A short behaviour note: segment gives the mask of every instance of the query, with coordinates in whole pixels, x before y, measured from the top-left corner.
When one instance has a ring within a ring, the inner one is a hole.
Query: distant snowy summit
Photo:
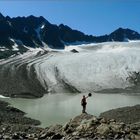
[[[58,26],[50,23],[43,17],[42,16],[38,17],[33,16],[23,17],[10,18],[9,16],[4,17],[1,13],[0,15],[0,59],[9,57],[9,56],[18,54],[23,53],[27,51],[31,48],[43,48],[43,49],[48,47],[54,49],[64,49],[65,45],[69,44],[73,44],[77,42],[85,42],[92,43],[112,41],[123,41],[134,40],[138,40],[140,39],[140,35],[138,32],[128,29],[124,29],[120,28],[108,35],[99,36],[87,35],[79,31],[71,29],[71,28],[65,25],[61,24]]]

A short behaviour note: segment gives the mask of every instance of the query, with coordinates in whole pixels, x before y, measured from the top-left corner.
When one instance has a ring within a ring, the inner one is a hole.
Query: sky
[[[58,25],[62,23],[69,26],[74,29],[80,30],[86,34],[90,34],[98,36],[101,35],[108,34],[120,27],[125,28],[129,28],[134,30],[140,33],[140,0],[0,0],[0,12],[5,16],[15,17],[20,16],[27,16],[31,15],[38,16],[42,16],[47,19],[50,23],[56,24]]]

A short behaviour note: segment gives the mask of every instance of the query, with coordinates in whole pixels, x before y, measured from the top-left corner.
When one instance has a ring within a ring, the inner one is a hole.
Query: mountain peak
[[[71,30],[72,29],[68,26],[63,24],[61,24],[60,23],[59,28],[63,29],[63,28]]]
[[[5,18],[0,12],[0,20],[3,20]]]
[[[13,47],[13,43],[12,41],[8,39],[11,38],[17,45],[20,44],[18,47],[21,52],[26,51],[28,50],[23,46],[33,47],[31,48],[39,47],[48,46],[55,49],[63,49],[65,45],[65,44],[69,44],[79,42],[94,42],[98,43],[110,41],[117,41],[132,40],[136,40],[140,39],[140,34],[135,31],[129,29],[119,28],[110,34],[109,35],[97,36],[96,37],[91,35],[90,36],[85,34],[84,33],[77,30],[73,29],[68,26],[64,24],[60,24],[59,26],[50,23],[42,16],[37,17],[33,15],[31,15],[27,17],[22,17],[18,16],[18,17],[11,18],[7,16],[5,18],[0,12],[0,46],[4,46],[9,49],[8,55],[12,53],[13,54],[17,53],[15,50],[11,51]]]
[[[112,32],[112,33],[117,32],[123,32],[130,29],[126,28],[119,27],[119,28]]]
[[[121,27],[117,29],[113,32],[111,33],[118,32],[137,32],[128,28],[123,28]]]
[[[140,39],[140,34],[137,32],[128,28],[120,28],[122,27],[119,28],[113,32],[109,35],[109,40],[112,41],[112,40],[115,41],[123,41],[127,39],[128,40],[135,40]]]

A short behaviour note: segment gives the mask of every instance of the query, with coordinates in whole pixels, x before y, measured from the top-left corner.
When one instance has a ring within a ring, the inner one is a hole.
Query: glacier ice
[[[37,48],[38,49],[29,49],[28,52],[4,60],[0,60],[0,82],[2,83],[0,86],[0,94],[4,95],[11,94],[18,94],[22,92],[21,94],[28,93],[32,95],[38,96],[39,92],[59,93],[74,92],[95,92],[99,91],[102,92],[106,90],[109,92],[124,92],[122,91],[139,93],[140,89],[140,52],[140,41],[132,41],[130,42],[114,42],[98,43],[76,45],[66,46],[64,50],[57,50]],[[80,53],[72,53],[71,50],[75,49]]]
[[[54,53],[47,57],[43,57],[40,64],[36,62],[35,67],[38,78],[45,88],[47,84],[48,88],[49,86],[49,91],[56,92],[63,92],[64,88],[64,84],[66,84],[76,88],[79,92],[91,92],[106,89],[120,88],[123,89],[133,86],[133,83],[126,79],[131,76],[132,72],[140,72],[140,42],[138,41],[136,42],[122,42],[124,43],[116,42],[111,42],[95,44],[88,44],[73,46],[66,47],[66,51]],[[74,48],[80,52],[75,54],[68,51]]]

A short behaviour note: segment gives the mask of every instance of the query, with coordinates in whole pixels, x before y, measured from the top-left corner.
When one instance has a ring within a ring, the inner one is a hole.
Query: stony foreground
[[[109,140],[113,139],[128,140],[140,140],[140,128],[132,128],[122,122],[117,122],[113,119],[98,118],[92,115],[86,114],[84,113],[72,119],[67,123],[64,126],[58,125],[47,128],[45,133],[39,138],[48,139],[57,139],[70,140],[74,140],[78,139],[85,140],[95,139],[98,140],[105,139]]]
[[[24,125],[28,124],[29,125],[38,125],[41,123],[37,120],[35,120],[24,116],[25,114],[24,112],[20,110],[13,107],[9,106],[9,103],[2,101],[0,101],[0,122],[1,126],[4,122],[4,124],[19,124]]]
[[[96,117],[92,115],[84,113],[72,119],[64,125],[56,125],[45,128],[41,128],[34,126],[40,123],[39,122],[35,120],[28,118],[24,117],[24,112],[21,111],[12,107],[8,107],[8,103],[0,101],[1,108],[0,109],[0,117],[1,121],[0,126],[0,139],[4,139],[8,140],[13,139],[22,139],[20,140],[28,139],[32,140],[33,139],[42,139],[51,140],[55,139],[66,140],[77,140],[75,139],[88,140],[92,139],[95,140],[102,140],[100,139],[109,140],[113,140],[111,139],[120,140],[140,140],[140,129],[139,125],[130,125],[134,123],[133,122],[126,124],[122,122],[120,121],[122,120],[116,121],[115,119],[104,117]],[[129,107],[124,109],[129,112],[129,108]],[[135,110],[140,106],[134,106]],[[139,117],[136,122],[139,122],[140,117],[136,116]],[[131,111],[133,109],[131,108],[130,108]],[[7,115],[5,114],[8,113]],[[107,114],[109,113],[104,113]]]
[[[26,126],[20,128],[20,125],[17,125],[17,130],[14,127],[14,131],[16,131],[18,132],[13,132],[13,130],[12,126],[3,127],[0,132],[0,139],[43,139],[50,140],[54,139],[69,140],[77,140],[75,139],[88,140],[92,139],[95,140],[102,140],[100,139],[109,140],[113,140],[111,139],[120,140],[140,140],[140,128],[132,128],[129,126],[128,126],[122,122],[117,123],[114,119],[108,120],[107,120],[103,118],[98,118],[94,116],[87,114],[82,114],[72,119],[67,123],[64,126],[60,125],[51,126],[45,129],[41,128]]]

